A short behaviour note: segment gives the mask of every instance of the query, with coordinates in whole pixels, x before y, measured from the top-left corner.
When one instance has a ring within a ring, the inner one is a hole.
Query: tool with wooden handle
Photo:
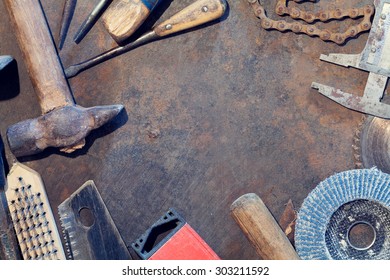
[[[84,146],[86,137],[91,131],[103,125],[113,118],[123,109],[123,105],[118,105],[84,108],[75,104],[71,90],[65,78],[61,63],[57,55],[41,5],[39,1],[21,0],[4,0],[18,40],[28,71],[41,106],[43,117],[23,121],[8,128],[7,136],[10,147],[15,156],[28,156],[42,151],[47,147],[58,147],[67,152],[71,152]]]
[[[148,17],[152,11],[158,4],[161,0],[114,0],[113,2],[107,9],[102,16],[102,20],[104,25],[108,32],[117,43],[121,43],[132,35],[142,24]]]
[[[264,259],[273,260],[298,260],[299,258],[293,247],[262,200],[255,193],[250,193],[242,196],[232,203],[231,208],[230,208],[232,216],[256,250],[259,256]]]
[[[195,27],[219,18],[225,13],[227,6],[226,0],[198,0],[162,23],[156,26],[150,31],[144,34],[133,42],[127,45],[114,48],[100,55],[81,63],[71,66],[64,71],[68,79],[85,70],[90,68],[100,63],[143,45],[169,35]]]

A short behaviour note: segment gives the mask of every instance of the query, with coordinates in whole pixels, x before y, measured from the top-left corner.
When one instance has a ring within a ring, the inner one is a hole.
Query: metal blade
[[[0,137],[0,237],[0,260],[12,260],[21,259],[21,255],[17,241],[16,234],[14,230],[8,207],[8,205],[4,190],[6,186],[6,179],[4,169],[4,165],[2,157],[3,147],[2,139]]]
[[[357,149],[357,153],[359,153],[359,158],[364,168],[370,168],[375,166],[383,172],[390,173],[390,120],[387,120],[376,117],[368,116],[365,120],[361,128],[360,135],[358,133],[357,137],[359,138],[360,149]]]
[[[88,181],[58,207],[61,224],[63,228],[63,236],[66,243],[68,258],[76,260],[117,260],[121,259],[126,260],[131,259],[130,254],[115,225],[93,181]]]
[[[58,48],[61,50],[64,44],[66,37],[75,9],[77,2],[77,0],[66,0],[64,4],[61,26],[60,30]]]

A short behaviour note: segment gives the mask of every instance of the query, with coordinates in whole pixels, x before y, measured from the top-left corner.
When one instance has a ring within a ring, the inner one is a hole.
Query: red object
[[[220,259],[217,255],[189,224],[186,224],[182,227],[166,242],[148,259],[150,260],[218,260]]]

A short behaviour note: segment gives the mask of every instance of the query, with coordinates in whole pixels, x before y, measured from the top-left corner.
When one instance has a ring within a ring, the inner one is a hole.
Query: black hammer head
[[[9,127],[7,131],[7,138],[11,150],[16,157],[27,156],[39,153],[48,147],[53,147],[62,148],[62,150],[70,152],[83,147],[85,143],[85,137],[94,129],[98,128],[113,119],[123,109],[123,105],[112,105],[110,106],[98,106],[89,108],[85,108],[78,106],[66,106],[52,111],[40,117],[23,121]]]

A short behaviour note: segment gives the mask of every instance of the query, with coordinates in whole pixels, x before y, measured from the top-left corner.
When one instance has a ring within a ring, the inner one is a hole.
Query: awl
[[[125,40],[131,36],[142,24],[161,0],[114,0],[113,2],[107,9],[102,16],[102,20],[104,25],[108,32],[117,43],[119,43]]]
[[[156,26],[151,30],[132,42],[124,46],[120,46],[112,49],[100,55],[81,63],[71,66],[65,70],[66,77],[70,78],[87,69],[107,60],[146,44],[172,34],[195,27],[219,18],[225,13],[227,6],[226,0],[198,0],[182,10],[167,20]]]

